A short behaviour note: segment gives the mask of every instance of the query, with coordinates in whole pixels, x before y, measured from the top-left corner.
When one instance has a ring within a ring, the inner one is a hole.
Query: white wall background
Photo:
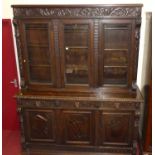
[[[138,68],[137,83],[140,89],[142,89],[143,85],[142,78],[143,75],[142,68],[146,65],[144,60],[146,53],[144,49],[145,43],[145,38],[146,16],[146,12],[150,12],[153,10],[153,6],[155,7],[153,4],[153,0],[115,0],[91,0],[91,2],[87,0],[80,0],[76,1],[64,0],[66,1],[60,0],[55,1],[49,0],[3,0],[2,3],[2,18],[13,18],[13,14],[12,10],[11,5],[16,4],[29,4],[33,5],[38,4],[51,4],[49,5],[56,4],[124,4],[139,3],[143,4],[142,15],[142,19],[140,44],[139,59],[138,64]],[[16,59],[17,57],[17,53],[15,48]],[[19,69],[18,71],[18,76],[19,74]],[[18,63],[17,60],[16,62]]]

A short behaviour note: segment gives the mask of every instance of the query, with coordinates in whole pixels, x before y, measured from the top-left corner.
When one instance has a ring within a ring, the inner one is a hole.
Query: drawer
[[[43,108],[59,108],[80,109],[122,109],[120,110],[127,109],[136,110],[140,110],[140,102],[121,101],[94,101],[76,100],[58,100],[60,99],[54,100],[37,100],[27,99],[23,99],[19,101],[18,102],[18,106],[21,107]]]

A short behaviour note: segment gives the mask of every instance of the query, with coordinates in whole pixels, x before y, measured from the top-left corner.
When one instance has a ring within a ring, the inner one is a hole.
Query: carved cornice
[[[38,17],[43,17],[64,18],[76,18],[84,17],[88,18],[88,17],[92,18],[96,18],[97,17],[102,18],[106,16],[115,17],[132,17],[134,18],[141,17],[141,6],[132,6],[134,7],[128,6],[106,6],[92,7],[86,6],[76,7],[76,5],[72,7],[61,7],[45,6],[31,7],[25,6],[27,7],[22,6],[18,7],[19,6],[13,6],[14,17],[31,17],[29,18]]]

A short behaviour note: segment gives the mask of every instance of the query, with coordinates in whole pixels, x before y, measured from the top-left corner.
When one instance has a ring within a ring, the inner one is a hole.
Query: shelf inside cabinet
[[[104,65],[105,66],[127,66],[128,64],[128,49],[105,49],[103,53]]]
[[[104,84],[126,84],[128,75],[127,69],[128,71],[128,66],[107,66],[105,67],[104,68],[104,78],[103,76],[104,80]]]
[[[129,66],[104,66],[104,68],[127,68]]]
[[[80,70],[88,70],[88,66],[86,65],[66,65],[66,69]]]
[[[33,48],[37,47],[38,49],[38,47],[42,48],[46,48],[50,46],[49,45],[45,43],[28,43],[27,46],[31,48],[32,47]]]
[[[30,67],[52,67],[49,65],[44,64],[40,64],[34,65],[35,64],[30,64]]]
[[[122,51],[127,52],[128,52],[128,49],[124,48],[117,48],[119,49],[115,48],[109,49],[111,48],[105,48],[104,51],[108,51],[113,52],[120,51],[124,52]]]
[[[88,49],[88,46],[67,46],[66,45],[65,50],[68,51],[71,49]],[[80,50],[78,51],[74,51],[76,50],[72,51],[73,52],[80,52]]]

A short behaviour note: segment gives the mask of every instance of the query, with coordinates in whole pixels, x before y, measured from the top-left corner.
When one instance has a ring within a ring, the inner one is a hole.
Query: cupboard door
[[[103,20],[100,24],[100,36],[101,40],[100,41],[100,49],[99,66],[100,70],[99,73],[100,83],[105,86],[105,85],[109,85],[118,86],[118,85],[125,86],[131,86],[131,80],[132,74],[131,76],[132,70],[131,72],[132,60],[132,52],[133,54],[132,47],[132,31],[133,24],[132,26],[132,21],[128,20]]]
[[[34,21],[28,20],[24,20],[21,25],[22,25],[22,36],[24,49],[23,56],[23,61],[25,69],[25,74],[26,84],[30,89],[32,88],[38,90],[38,88],[42,87],[44,89],[53,86],[55,83],[55,57],[53,49],[53,34],[52,23],[47,20],[32,20]]]
[[[76,145],[76,144],[83,145],[90,145],[93,143],[94,131],[94,117],[92,112],[90,111],[83,111],[67,110],[63,110],[62,113],[62,130],[63,143],[67,144],[71,144]]]
[[[62,22],[61,20],[60,33],[61,59],[62,65],[61,63],[63,82],[62,80],[63,85],[92,85],[93,81],[92,77],[92,70],[91,66],[92,60],[92,48],[93,44],[92,43],[93,37],[91,33],[93,30],[92,26],[92,22],[88,20],[63,20]]]
[[[107,145],[114,145],[131,146],[133,137],[133,133],[134,117],[134,113],[131,111],[110,111],[106,110],[108,111],[102,111],[100,116],[101,122],[101,138],[100,140],[102,145],[106,146]]]
[[[26,122],[25,124],[25,128],[26,140],[29,142],[55,142],[55,129],[56,125],[55,122],[55,112],[52,110],[40,110],[26,109],[24,113],[24,121]]]

